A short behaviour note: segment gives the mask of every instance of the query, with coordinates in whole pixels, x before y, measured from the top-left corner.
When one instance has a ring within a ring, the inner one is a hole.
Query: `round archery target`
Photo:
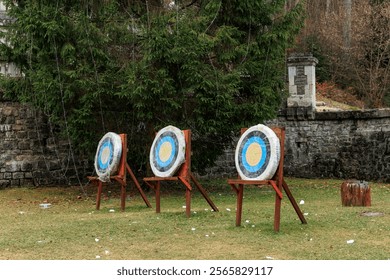
[[[185,160],[185,140],[184,133],[179,129],[173,126],[167,126],[159,131],[156,136],[153,142],[150,152],[150,164],[153,172],[156,176],[161,177],[166,177],[173,176],[178,169]]]
[[[98,176],[101,181],[106,182],[110,181],[110,176],[115,174],[118,168],[122,153],[122,142],[120,137],[117,133],[109,132],[103,136],[98,145],[97,151],[95,157],[95,169]]]
[[[251,127],[242,134],[238,142],[235,153],[235,162],[237,170],[241,178],[247,180],[267,180],[272,178],[278,168],[280,157],[280,144],[279,139],[276,135],[273,130],[264,125],[259,124]]]

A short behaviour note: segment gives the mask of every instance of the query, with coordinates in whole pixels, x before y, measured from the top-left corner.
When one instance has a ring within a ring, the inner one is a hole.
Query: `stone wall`
[[[390,182],[390,109],[380,110],[345,111],[331,112],[315,112],[314,117],[303,115],[287,115],[288,110],[280,113],[277,119],[265,122],[269,126],[280,126],[286,128],[285,153],[285,162],[284,171],[287,176],[306,178],[335,178]],[[226,151],[224,155],[220,157],[215,167],[209,169],[208,176],[213,177],[220,175],[237,176],[234,161],[234,148]]]
[[[286,130],[286,142],[285,173],[289,176],[312,178],[336,178],[381,181],[390,182],[390,110],[380,110],[345,111],[333,112],[316,112],[314,119],[304,119],[290,118],[286,115],[281,114],[277,119],[266,123],[269,125],[284,126]]]
[[[281,126],[286,128],[285,157],[285,172],[287,176],[310,178],[329,178],[352,179],[390,182],[390,110],[375,110],[324,112],[317,112],[310,116],[303,114],[297,114],[286,109],[280,112],[278,118],[264,123],[269,126]],[[80,180],[85,180],[85,176],[92,168],[89,162],[78,159],[76,165],[73,161],[72,151],[66,141],[59,141],[54,137],[44,116],[28,106],[11,102],[0,102],[0,188],[15,186],[62,184],[76,183]],[[233,143],[218,160],[215,166],[207,170],[207,174],[202,178],[216,178],[237,177],[234,160],[235,144]]]
[[[27,186],[57,184],[67,184],[78,181],[79,171],[74,168],[75,165],[72,160],[72,153],[67,142],[56,140],[47,124],[48,123],[42,114],[28,106],[13,102],[0,102],[0,188],[12,186]],[[83,160],[77,163],[78,168],[83,167]]]
[[[279,115],[276,119],[264,123],[269,126],[280,126],[286,128],[285,153],[285,160],[284,171],[287,176],[310,178],[332,178],[370,180],[390,182],[390,109],[385,110],[337,111],[318,111],[316,107],[315,76],[315,66],[319,61],[310,54],[293,53],[287,60],[289,95],[285,108],[280,111]],[[231,176],[237,176],[234,160],[234,147],[225,151],[224,155],[219,158],[215,167],[209,169],[206,177]]]

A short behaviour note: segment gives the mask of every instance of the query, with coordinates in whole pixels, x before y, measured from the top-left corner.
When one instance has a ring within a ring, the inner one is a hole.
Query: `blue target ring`
[[[247,140],[243,147],[241,156],[242,160],[242,163],[245,169],[250,173],[255,173],[261,169],[266,161],[266,157],[265,155],[267,154],[266,145],[263,139],[257,136],[253,136]],[[247,157],[248,149],[253,143],[257,143],[260,146],[261,150],[261,156],[256,165],[251,165],[253,164],[248,163]]]
[[[160,167],[160,170],[165,170],[171,166],[174,160],[177,156],[177,148],[178,142],[176,137],[171,133],[167,133],[159,140],[157,146],[155,150],[155,157],[157,165],[158,166]],[[163,157],[160,155],[164,152],[162,150],[164,146],[167,146],[167,144],[170,149],[168,157]]]
[[[238,163],[240,167],[241,172],[248,178],[256,178],[260,176],[264,171],[269,161],[270,157],[269,145],[269,141],[262,131],[252,131],[243,137],[239,150],[239,154]],[[257,145],[260,152],[261,153],[252,155],[249,148],[254,146]],[[249,163],[247,159],[251,157],[252,164]]]
[[[105,140],[103,143],[100,147],[98,154],[98,166],[99,170],[103,170],[107,169],[112,162],[113,156],[113,148],[112,143],[110,139]],[[109,153],[108,155],[104,154],[103,156],[103,153],[107,153],[107,149]]]
[[[280,142],[274,131],[266,126],[260,124],[249,128],[249,129],[243,133],[238,142],[235,154],[235,160],[236,168],[241,178],[247,180],[267,180],[273,177],[279,165],[280,153]]]
[[[167,126],[159,131],[156,136],[153,142],[150,152],[150,164],[153,172],[156,176],[163,177],[168,177],[174,175],[177,170],[185,160],[185,141],[183,132],[177,128],[173,126]]]
[[[95,169],[97,174],[99,178],[102,182],[106,182],[110,181],[110,176],[115,174],[118,168],[122,153],[122,142],[121,138],[118,134],[111,132],[107,132],[102,138],[99,143],[95,157]]]

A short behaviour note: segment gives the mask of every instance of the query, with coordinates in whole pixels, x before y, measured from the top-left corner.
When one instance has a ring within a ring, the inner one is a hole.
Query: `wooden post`
[[[101,199],[102,189],[102,182],[99,180],[97,184],[98,188],[96,203],[96,210],[99,210],[100,208]]]
[[[236,226],[240,226],[241,224],[242,210],[243,202],[243,198],[244,186],[243,184],[239,184],[237,195],[237,204],[236,221]]]
[[[127,134],[120,134],[122,145],[122,153],[120,162],[119,167],[119,171],[118,176],[121,180],[120,179],[121,191],[121,211],[125,211],[126,191],[126,172],[127,152]]]
[[[371,206],[371,197],[370,188],[367,182],[363,181],[351,180],[350,181],[346,181],[342,183],[341,188],[341,195],[342,205],[345,206]]]
[[[155,188],[156,198],[155,197],[156,201],[156,213],[160,213],[161,210],[160,205],[160,181],[157,181],[156,184]]]

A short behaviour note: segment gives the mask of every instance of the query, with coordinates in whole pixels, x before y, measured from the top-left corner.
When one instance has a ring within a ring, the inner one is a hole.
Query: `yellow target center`
[[[101,153],[101,159],[100,159],[103,164],[107,163],[109,159],[110,153],[110,151],[109,147],[105,147]]]
[[[163,162],[167,161],[170,157],[172,152],[172,147],[170,142],[166,141],[161,146],[159,152],[159,157],[162,162]]]
[[[253,143],[249,145],[246,155],[245,155],[247,163],[251,166],[256,166],[260,161],[262,157],[262,151],[261,146],[257,143]]]

